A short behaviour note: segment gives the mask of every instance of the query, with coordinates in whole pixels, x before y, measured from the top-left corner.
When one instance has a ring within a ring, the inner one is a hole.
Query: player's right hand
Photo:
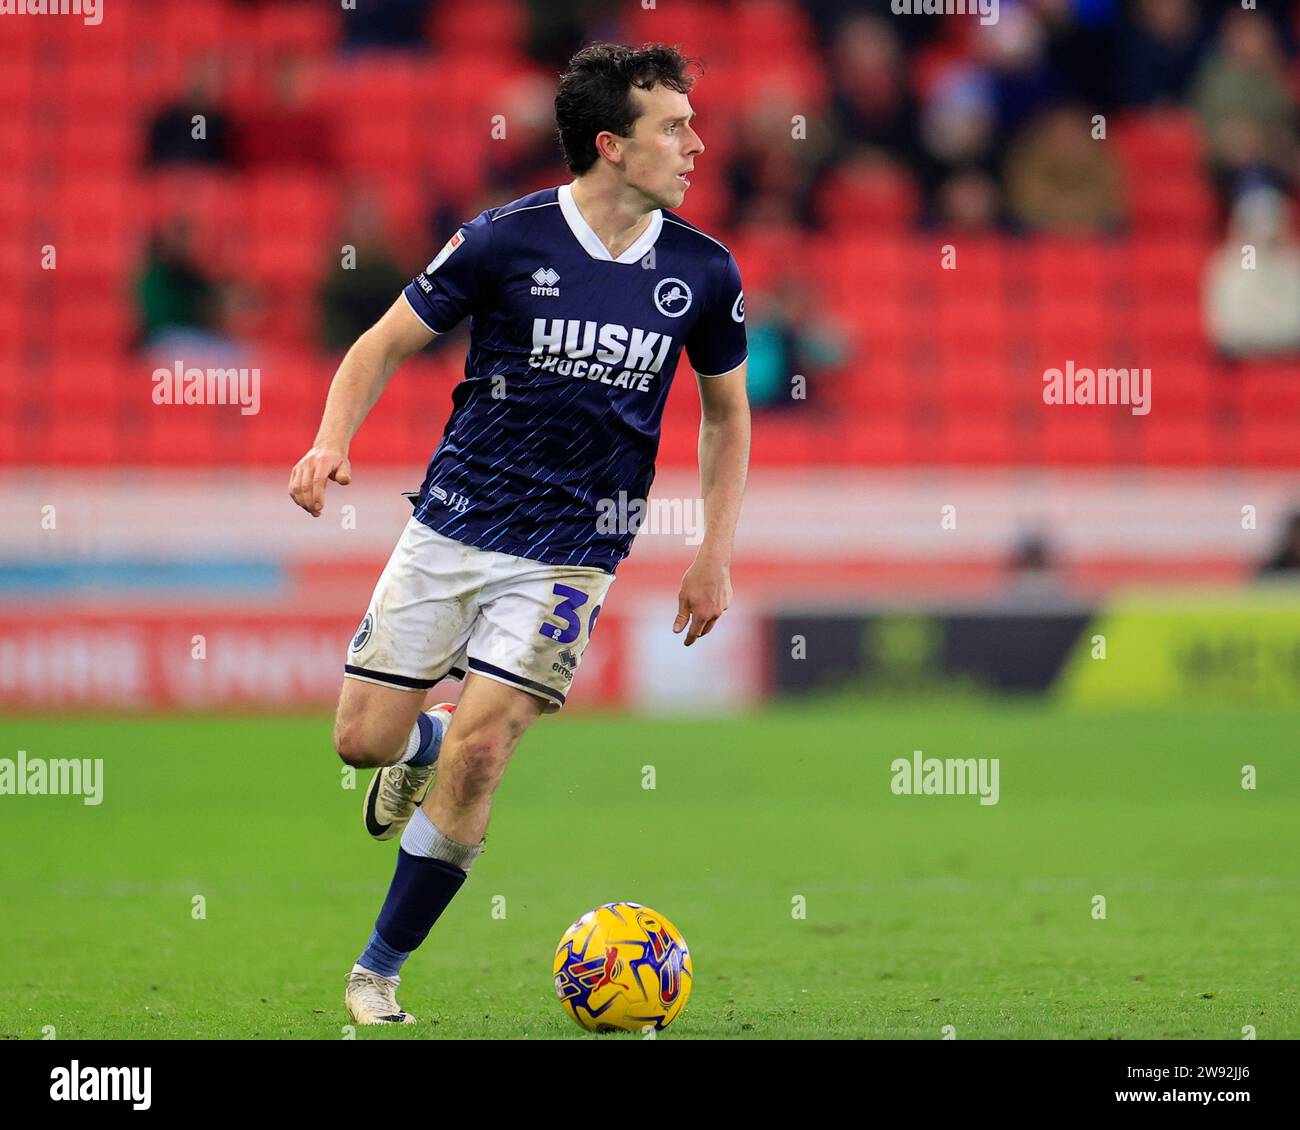
[[[330,479],[344,486],[351,482],[350,464],[344,452],[327,448],[314,447],[302,457],[292,470],[289,485],[289,493],[293,501],[315,517],[319,517],[323,510],[326,484]]]

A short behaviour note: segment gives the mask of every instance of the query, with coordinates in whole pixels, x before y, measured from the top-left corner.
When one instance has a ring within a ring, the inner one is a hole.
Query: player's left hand
[[[690,626],[683,644],[690,646],[699,638],[707,634],[729,605],[732,593],[728,564],[707,561],[698,557],[685,574],[679,596],[679,609],[673,628],[675,635]]]

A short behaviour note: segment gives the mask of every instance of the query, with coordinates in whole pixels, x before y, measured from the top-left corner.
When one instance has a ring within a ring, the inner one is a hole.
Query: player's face
[[[632,136],[626,150],[625,174],[628,184],[644,193],[657,207],[673,209],[681,206],[690,185],[688,177],[697,156],[704,151],[704,145],[691,125],[694,114],[686,94],[656,86],[648,91],[634,90],[632,95],[643,111],[635,122]]]

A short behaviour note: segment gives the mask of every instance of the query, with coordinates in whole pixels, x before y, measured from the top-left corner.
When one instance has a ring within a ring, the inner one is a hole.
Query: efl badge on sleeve
[[[435,258],[430,262],[425,271],[426,275],[434,273],[464,241],[463,233],[458,231],[444,246]]]

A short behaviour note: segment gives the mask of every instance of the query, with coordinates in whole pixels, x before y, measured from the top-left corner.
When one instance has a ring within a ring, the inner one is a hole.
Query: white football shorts
[[[473,672],[536,695],[546,702],[545,713],[557,712],[564,702],[614,575],[593,567],[554,565],[475,547],[443,536],[413,517],[408,523],[378,581],[367,612],[348,650],[345,676],[422,694],[446,677],[461,679]]]

